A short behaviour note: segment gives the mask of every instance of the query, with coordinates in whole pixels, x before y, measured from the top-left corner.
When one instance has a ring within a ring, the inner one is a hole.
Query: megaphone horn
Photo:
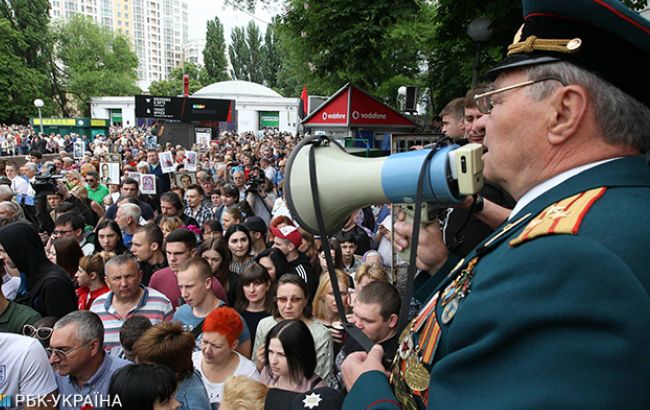
[[[418,176],[429,150],[410,151],[379,158],[361,158],[348,154],[341,145],[327,137],[314,136],[300,142],[288,160],[285,179],[285,198],[292,217],[306,230],[315,235],[334,235],[344,224],[349,214],[356,209],[371,204],[388,203],[414,203],[416,197]],[[423,199],[427,202],[435,202],[442,205],[449,205],[460,202],[465,194],[458,189],[458,183],[453,176],[457,172],[450,167],[451,153],[459,148],[456,144],[438,148],[430,161],[423,189]],[[319,231],[316,216],[316,209],[312,196],[312,185],[310,179],[310,170],[311,166],[315,167],[320,206],[325,226],[325,232]],[[482,173],[477,176],[470,175],[482,184]],[[314,149],[313,162],[310,165],[309,152]]]

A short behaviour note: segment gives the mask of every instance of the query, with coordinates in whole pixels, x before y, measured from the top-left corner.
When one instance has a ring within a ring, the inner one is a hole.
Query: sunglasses
[[[23,335],[41,340],[46,340],[50,338],[52,334],[53,329],[49,327],[39,327],[37,328],[28,324],[23,326]]]

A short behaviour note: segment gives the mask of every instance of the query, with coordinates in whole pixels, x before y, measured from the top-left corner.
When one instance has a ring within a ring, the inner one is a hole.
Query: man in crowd
[[[99,183],[99,175],[96,171],[91,171],[86,173],[85,180],[86,184],[86,188],[88,192],[88,198],[96,202],[101,205],[103,204],[103,200],[105,196],[109,195],[109,189],[104,185]]]
[[[484,177],[499,184],[518,201],[507,222],[460,262],[448,253],[436,226],[421,227],[417,253],[418,268],[448,274],[442,282],[428,281],[415,294],[425,306],[399,342],[406,347],[391,370],[395,396],[381,362],[383,349],[376,345],[368,352],[351,353],[341,367],[348,391],[343,409],[376,408],[398,408],[400,403],[411,408],[611,408],[644,409],[650,405],[648,375],[650,327],[650,273],[647,263],[647,245],[642,239],[650,230],[646,204],[650,203],[650,170],[642,154],[650,148],[650,96],[641,85],[650,69],[650,22],[615,0],[567,2],[523,0],[525,21],[509,48],[508,57],[490,72],[494,79],[493,89],[476,96],[477,106],[484,115],[477,120],[485,129]],[[408,246],[411,225],[400,221],[394,225],[398,250]],[[611,297],[611,290],[624,297]]]
[[[129,255],[124,254],[115,256],[107,261],[105,267],[105,279],[110,292],[100,296],[93,302],[90,311],[96,313],[102,321],[105,330],[104,347],[107,351],[119,346],[119,330],[124,321],[128,318],[135,315],[145,315],[154,324],[170,320],[173,314],[173,306],[167,297],[154,289],[141,285],[141,273],[136,259]]]
[[[141,216],[145,221],[149,221],[153,220],[154,216],[153,210],[149,204],[139,199],[139,184],[134,178],[125,178],[120,189],[120,198],[125,198],[129,197],[135,198],[137,204],[141,210]],[[113,204],[106,211],[105,217],[109,219],[115,219],[118,206],[117,204]]]
[[[257,255],[263,251],[267,248],[266,241],[267,227],[261,217],[255,216],[251,216],[246,219],[243,224],[249,231],[252,243],[252,250],[253,254]]]
[[[246,198],[246,192],[245,185],[246,181],[244,172],[239,170],[232,173],[232,183],[235,188],[239,191],[239,202],[243,202]]]
[[[447,104],[439,114],[441,118],[442,126],[441,132],[456,142],[465,136],[465,129],[463,120],[464,118],[464,98],[460,97],[454,99]]]
[[[5,297],[4,290],[4,281],[3,285],[0,289],[0,332],[7,332],[11,333],[22,334],[25,325],[33,325],[37,320],[41,318],[40,314],[28,306],[14,302]]]
[[[187,206],[185,207],[184,214],[196,220],[199,225],[197,227],[202,227],[204,223],[212,219],[213,216],[210,207],[206,207],[203,203],[205,193],[202,187],[197,184],[191,184],[188,188],[186,192]]]
[[[137,227],[134,233],[130,250],[137,259],[139,263],[139,267],[142,274],[142,284],[148,286],[153,273],[168,266],[163,249],[163,234],[160,228],[155,223],[147,223],[147,224]]]
[[[165,252],[169,266],[158,271],[153,274],[149,283],[149,286],[159,291],[168,297],[175,308],[183,304],[180,289],[178,285],[177,275],[180,265],[194,255],[196,244],[196,236],[191,231],[184,229],[176,229],[169,234],[165,240]],[[215,280],[212,284],[216,297],[222,300],[227,300],[225,290],[219,281]]]
[[[141,215],[141,211],[137,204],[125,203],[120,205],[119,206],[116,215],[115,221],[120,228],[124,245],[129,249],[130,249],[134,233],[139,224]]]
[[[357,247],[356,237],[353,232],[350,231],[345,233],[339,233],[336,237],[336,239],[339,243],[341,250],[344,267],[345,272],[353,277],[362,262],[362,258],[358,255],[356,253],[358,246]]]
[[[273,247],[279,249],[284,255],[290,270],[290,273],[294,273],[301,277],[308,285],[310,289],[310,293],[313,295],[318,284],[318,278],[313,276],[310,262],[308,257],[298,249],[302,243],[302,236],[299,231],[295,226],[286,225],[279,228],[270,227],[271,232],[274,236],[273,243]]]
[[[185,206],[184,206],[181,198],[175,193],[170,191],[162,194],[160,198],[160,213],[155,220],[157,224],[163,216],[176,216],[180,217],[186,226],[191,225],[199,226],[198,222],[193,218],[184,213]]]
[[[352,234],[355,238],[357,247],[355,253],[356,255],[363,256],[367,251],[371,249],[371,243],[370,238],[364,229],[356,224],[356,217],[357,213],[355,210],[348,218],[346,222],[336,236],[337,238],[344,235],[348,234]]]
[[[126,360],[106,354],[103,347],[104,335],[104,328],[101,320],[95,313],[84,310],[79,310],[68,314],[57,321],[54,326],[48,351],[50,363],[56,372],[55,376],[59,394],[66,395],[83,395],[84,400],[92,401],[94,407],[102,407],[102,403],[109,401],[108,390],[112,375],[119,369],[130,363]],[[70,406],[62,402],[58,409],[74,409],[80,406]]]
[[[397,348],[397,329],[401,300],[399,293],[396,288],[387,282],[375,281],[369,283],[358,292],[350,321],[356,326],[374,343],[381,345],[385,352],[395,352]],[[335,369],[328,380],[329,387],[345,391],[341,373],[341,365],[347,356],[354,352],[364,350],[354,338],[348,337],[335,359]],[[386,357],[385,362],[391,363],[391,357]]]
[[[59,215],[56,219],[55,224],[55,228],[52,234],[52,238],[56,239],[60,237],[65,236],[77,239],[84,255],[89,256],[93,254],[95,250],[94,243],[94,235],[92,231],[88,232],[85,232],[85,222],[82,216],[73,212],[69,212]]]
[[[29,187],[29,182],[24,178],[18,174],[18,168],[15,162],[11,161],[6,164],[5,171],[6,175],[11,181],[11,187],[13,191],[17,194],[26,195]]]
[[[202,333],[201,326],[205,317],[215,309],[225,305],[224,301],[216,297],[212,291],[212,281],[217,279],[212,276],[210,266],[202,257],[195,256],[180,264],[177,278],[182,297],[186,303],[177,309],[172,320],[181,322],[187,330],[192,332],[195,337],[196,345],[196,350],[198,350]],[[252,346],[250,332],[242,318],[244,325],[236,351],[249,358]]]

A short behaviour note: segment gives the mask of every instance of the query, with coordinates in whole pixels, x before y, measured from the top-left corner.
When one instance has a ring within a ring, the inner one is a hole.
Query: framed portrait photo
[[[85,152],[85,145],[83,141],[82,140],[78,140],[74,142],[73,151],[73,155],[74,159],[83,159]]]
[[[158,154],[162,172],[165,173],[172,173],[176,171],[176,169],[171,152],[170,151],[166,151]]]
[[[196,172],[179,172],[174,174],[176,186],[183,188],[185,191],[192,184],[196,183]]]
[[[100,183],[105,184],[111,184],[120,185],[120,162],[102,162],[100,165]]]
[[[156,194],[156,176],[153,174],[141,174],[140,191],[144,194]]]

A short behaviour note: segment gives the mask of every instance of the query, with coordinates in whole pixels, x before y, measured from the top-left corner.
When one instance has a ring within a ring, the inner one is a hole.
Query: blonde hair
[[[367,263],[362,263],[358,268],[355,277],[355,283],[359,283],[365,277],[366,277],[374,281],[379,281],[388,282],[388,276],[385,267]]]
[[[336,320],[337,315],[325,304],[325,295],[332,289],[330,276],[325,273],[321,275],[318,287],[316,291],[312,305],[313,316],[318,319],[324,321],[329,321]],[[348,288],[349,286],[348,275],[343,270],[337,269],[335,271],[340,287]]]
[[[244,376],[232,376],[225,380],[222,400],[220,404],[220,408],[224,408],[228,410],[256,410],[264,408],[268,387],[264,384]]]
[[[158,224],[161,230],[167,230],[171,232],[183,226],[184,226],[182,219],[178,216],[174,215],[175,216],[168,216],[164,215],[161,219]]]

